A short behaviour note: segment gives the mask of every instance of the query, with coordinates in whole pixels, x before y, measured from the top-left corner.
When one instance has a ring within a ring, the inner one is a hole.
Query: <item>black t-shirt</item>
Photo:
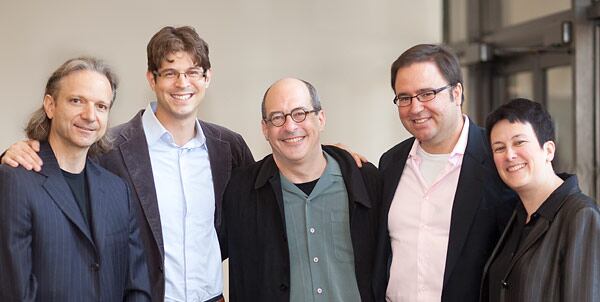
[[[318,183],[319,178],[316,178],[318,179],[309,182],[296,184],[295,185],[307,195],[311,195],[310,194],[316,185],[317,181]]]
[[[78,205],[84,219],[88,226],[90,226],[91,218],[90,201],[89,203],[88,188],[87,179],[85,176],[85,168],[81,173],[75,174],[67,172],[68,171],[61,170],[64,177],[71,190],[76,201]]]

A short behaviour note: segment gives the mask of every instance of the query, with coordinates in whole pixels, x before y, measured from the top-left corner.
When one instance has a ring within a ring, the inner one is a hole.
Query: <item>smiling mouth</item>
[[[184,101],[186,101],[190,99],[194,94],[192,93],[188,93],[184,94],[171,94],[171,98],[172,97],[177,100]]]
[[[291,137],[293,138],[282,139],[283,142],[290,143],[294,143],[302,141],[305,138],[303,137]]]
[[[514,165],[507,168],[506,170],[509,172],[514,172],[519,170],[525,167],[526,165],[526,163],[522,163],[520,164]]]
[[[431,118],[420,118],[418,119],[414,119],[411,121],[415,124],[422,124],[429,120]]]

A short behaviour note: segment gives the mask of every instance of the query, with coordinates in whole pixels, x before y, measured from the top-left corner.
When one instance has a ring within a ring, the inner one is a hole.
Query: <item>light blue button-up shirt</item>
[[[205,137],[198,121],[196,121],[196,136],[182,146],[178,146],[174,141],[173,137],[162,125],[155,115],[156,102],[149,104],[142,117],[143,128],[147,140],[156,190],[161,222],[165,256],[165,301],[205,301],[222,293],[222,269],[220,249],[214,223],[215,202],[212,176]]]

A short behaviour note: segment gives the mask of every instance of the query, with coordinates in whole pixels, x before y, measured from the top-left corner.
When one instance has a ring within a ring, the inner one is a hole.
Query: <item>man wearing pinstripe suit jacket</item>
[[[119,178],[87,159],[88,154],[102,151],[106,143],[103,138],[106,131],[109,110],[114,100],[116,80],[110,69],[100,61],[92,58],[77,58],[66,62],[54,72],[48,81],[42,108],[35,112],[26,130],[29,138],[41,141],[40,156],[45,164],[39,172],[0,165],[0,301],[150,301],[150,292],[146,262],[133,208],[126,184]]]

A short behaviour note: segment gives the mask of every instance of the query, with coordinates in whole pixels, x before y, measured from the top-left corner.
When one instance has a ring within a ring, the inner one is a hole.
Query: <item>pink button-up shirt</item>
[[[457,186],[463,158],[468,139],[469,119],[465,116],[465,121],[458,141],[453,150],[448,156],[448,162],[431,184],[427,184],[422,174],[421,165],[425,159],[418,155],[422,152],[419,141],[415,140],[408,157],[403,173],[396,190],[388,215],[388,227],[393,255],[386,297],[387,301],[408,301],[412,302],[437,301],[441,300],[452,208]]]

